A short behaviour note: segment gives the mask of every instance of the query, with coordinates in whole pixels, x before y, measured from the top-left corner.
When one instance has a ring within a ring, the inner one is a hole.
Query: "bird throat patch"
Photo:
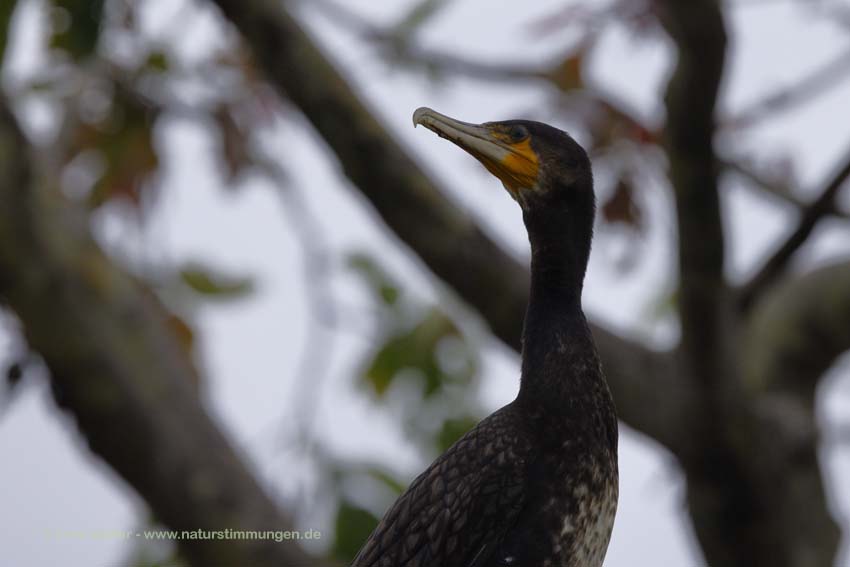
[[[533,188],[537,185],[539,165],[537,156],[531,146],[530,138],[512,145],[510,150],[506,151],[504,156],[500,161],[478,158],[491,173],[502,181],[507,190],[515,196],[523,189]]]

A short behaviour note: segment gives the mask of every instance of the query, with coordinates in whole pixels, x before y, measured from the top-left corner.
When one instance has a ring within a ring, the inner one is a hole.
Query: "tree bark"
[[[701,405],[690,425],[693,429],[689,448],[679,456],[688,478],[688,502],[697,535],[710,565],[814,567],[831,563],[837,547],[837,529],[827,507],[817,456],[817,440],[812,399],[744,390],[742,367],[754,353],[740,346],[745,320],[738,312],[724,274],[724,229],[720,210],[716,155],[714,149],[715,109],[724,69],[726,34],[721,10],[717,0],[699,0],[687,3],[659,0],[656,5],[662,24],[675,45],[678,59],[667,86],[665,142],[676,203],[679,239],[680,314],[682,333],[680,349],[685,370],[699,386]]]
[[[850,154],[840,164],[836,172],[829,177],[815,200],[801,211],[801,217],[796,228],[778,248],[753,278],[741,289],[739,303],[743,310],[747,310],[771,284],[781,277],[791,259],[799,248],[806,242],[819,221],[836,210],[836,202],[838,194],[850,175]]]
[[[73,415],[91,450],[104,459],[147,501],[157,519],[174,530],[291,530],[291,523],[278,511],[207,414],[195,390],[196,371],[167,322],[165,311],[142,285],[110,263],[90,237],[87,217],[36,178],[28,153],[28,143],[0,97],[0,299],[19,316],[28,344],[42,356],[50,371],[56,401]],[[304,566],[317,564],[295,544],[267,539],[180,539],[179,548],[196,565]]]

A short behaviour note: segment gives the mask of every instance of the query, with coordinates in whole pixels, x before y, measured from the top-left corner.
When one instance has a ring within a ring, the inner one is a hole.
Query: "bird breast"
[[[616,513],[618,497],[618,484],[616,471],[605,470],[601,468],[592,475],[592,482],[575,484],[571,478],[567,485],[567,506],[561,505],[560,529],[553,534],[553,556],[558,559],[544,562],[544,567],[597,567],[602,565],[610,538]]]

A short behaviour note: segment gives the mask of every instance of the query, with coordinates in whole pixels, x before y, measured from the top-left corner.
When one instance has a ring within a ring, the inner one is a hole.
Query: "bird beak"
[[[499,178],[512,196],[516,199],[520,190],[535,187],[537,182],[538,162],[536,154],[531,148],[530,138],[518,143],[512,143],[498,123],[486,123],[478,125],[456,120],[425,107],[420,107],[414,113],[413,118],[414,126],[421,125],[459,146],[481,162],[492,174]]]

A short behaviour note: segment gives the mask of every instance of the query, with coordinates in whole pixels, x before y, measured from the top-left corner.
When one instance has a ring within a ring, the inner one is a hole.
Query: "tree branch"
[[[11,28],[11,22],[17,0],[10,0],[0,5],[0,69],[2,69],[4,61],[4,57],[9,35],[9,31]]]
[[[449,201],[377,121],[293,18],[279,4],[256,0],[214,0],[224,13],[238,28],[272,83],[300,108],[339,159],[347,176],[369,201],[389,228],[420,257],[426,266],[483,316],[497,338],[518,352],[523,318],[527,303],[528,271],[483,233],[474,220]],[[688,382],[675,373],[672,355],[654,352],[594,325],[593,329],[611,386],[618,401],[620,417],[627,423],[671,448],[681,442],[676,424],[686,417],[693,400]],[[658,396],[671,396],[671,402],[658,403]]]
[[[778,113],[790,110],[795,106],[812,100],[816,95],[824,92],[837,85],[850,74],[850,50],[845,50],[826,64],[818,68],[792,86],[782,88],[765,96],[737,113],[723,120],[724,126],[735,128],[750,127]]]
[[[782,283],[768,293],[753,309],[749,324],[744,375],[748,389],[759,392],[772,391],[792,392],[802,399],[813,403],[817,382],[842,353],[850,348],[850,261],[828,266]]]
[[[770,461],[773,467],[764,466],[771,442],[762,435],[768,431],[741,387],[737,365],[738,347],[735,339],[738,322],[734,317],[729,289],[724,278],[724,236],[718,189],[718,162],[713,145],[716,103],[724,67],[726,36],[722,13],[716,0],[677,1],[657,0],[655,4],[661,21],[675,45],[678,60],[667,87],[665,98],[667,113],[665,140],[675,196],[679,241],[680,309],[682,336],[680,350],[685,371],[700,386],[700,403],[691,419],[679,425],[692,430],[691,443],[680,457],[688,478],[687,497],[691,517],[708,564],[735,566],[765,565],[802,566],[800,550],[812,541],[794,538],[786,531],[779,531],[781,521],[800,513],[799,502],[774,488],[790,489],[785,483],[791,476],[775,465],[783,460]],[[813,445],[808,445],[800,466],[806,480],[815,479],[808,487],[821,499],[812,501],[811,507],[824,502],[816,460],[812,460]],[[811,555],[802,554],[802,560],[835,552],[832,546]]]
[[[656,2],[661,23],[675,44],[678,60],[667,86],[665,98],[667,113],[665,132],[665,144],[670,164],[670,177],[675,193],[679,240],[680,308],[682,327],[682,349],[687,370],[701,383],[710,384],[725,374],[719,366],[723,359],[722,346],[725,285],[723,273],[724,261],[724,238],[718,192],[718,166],[713,147],[715,124],[715,106],[724,66],[726,39],[725,27],[719,5],[713,0],[701,0],[685,3],[672,0]]]
[[[400,37],[398,31],[376,25],[368,21],[355,12],[334,1],[328,0],[316,0],[312,3],[327,16],[344,27],[352,30],[365,40],[380,46],[389,61],[408,63],[424,69],[444,71],[482,80],[505,82],[549,80],[548,69],[537,64],[533,65],[491,63],[465,59],[452,54],[423,49],[415,44],[411,37]]]
[[[818,462],[819,430],[815,413],[815,390],[820,379],[842,353],[850,349],[850,261],[828,266],[777,285],[754,306],[744,337],[742,372],[746,388],[753,401],[751,427],[746,433],[752,465],[758,482],[753,485],[761,500],[768,503],[764,521],[758,529],[773,541],[782,541],[780,553],[790,565],[831,565],[840,540],[840,530],[830,515]]]
[[[850,154],[849,152],[837,170],[826,182],[818,197],[803,210],[797,227],[792,233],[766,262],[756,275],[742,288],[739,298],[740,307],[746,311],[751,307],[753,303],[779,276],[783,274],[789,262],[795,253],[807,240],[818,222],[836,208],[836,196],[850,175]]]
[[[720,162],[723,168],[730,172],[739,176],[744,180],[749,182],[745,186],[756,188],[764,194],[784,202],[799,210],[807,208],[808,204],[804,200],[797,196],[796,192],[789,184],[786,179],[780,179],[778,175],[768,175],[764,172],[760,171],[752,164],[743,159],[720,158]],[[841,209],[835,204],[827,214],[842,219],[850,219],[850,212]]]
[[[0,241],[0,296],[20,317],[28,343],[41,354],[49,368],[56,400],[73,414],[91,449],[103,458],[146,500],[156,517],[174,530],[280,530],[290,527],[206,413],[194,389],[196,371],[166,322],[167,315],[149,291],[109,262],[89,235],[86,217],[49,188],[39,186],[26,153],[28,144],[0,97]],[[298,546],[266,540],[183,540],[179,542],[182,552],[196,565],[304,566],[314,563]]]

